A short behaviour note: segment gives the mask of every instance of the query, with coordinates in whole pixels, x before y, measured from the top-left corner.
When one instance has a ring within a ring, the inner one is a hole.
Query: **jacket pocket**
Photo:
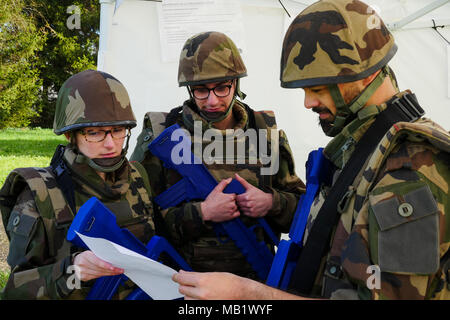
[[[376,253],[379,266],[382,271],[387,272],[414,274],[431,274],[437,272],[439,265],[439,218],[437,204],[428,186],[424,185],[403,195],[394,194],[394,196],[377,202],[373,196],[369,197],[370,205],[369,212],[373,214],[378,224],[376,239],[377,250],[370,250]]]
[[[22,214],[16,211],[13,211],[9,219],[7,227],[7,231],[10,237],[10,244],[9,253],[7,259],[8,264],[13,267],[19,263],[22,258],[26,256],[26,251],[31,239],[30,235],[37,221],[37,218],[24,214]]]

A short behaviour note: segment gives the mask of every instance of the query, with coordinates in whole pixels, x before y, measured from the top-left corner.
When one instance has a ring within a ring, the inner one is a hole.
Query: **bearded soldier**
[[[411,90],[399,91],[392,71],[387,64],[395,54],[397,48],[392,35],[378,16],[373,19],[374,11],[364,3],[356,0],[323,0],[310,5],[294,19],[285,35],[281,59],[281,86],[287,88],[302,88],[305,93],[304,107],[318,113],[322,129],[327,136],[333,137],[322,152],[334,168],[331,185],[322,184],[310,211],[303,242],[304,246],[286,292],[246,279],[223,273],[195,273],[181,272],[173,277],[180,283],[180,292],[191,298],[230,299],[302,299],[309,297],[344,299],[450,299],[450,253],[450,232],[448,222],[450,218],[449,189],[450,175],[450,137],[447,131],[431,120],[421,117],[425,113]]]
[[[254,225],[258,217],[264,217],[276,233],[287,232],[297,205],[300,195],[304,190],[304,185],[296,175],[293,158],[285,133],[281,130],[277,131],[274,113],[270,111],[255,111],[241,101],[245,96],[240,89],[240,79],[248,74],[237,48],[231,39],[223,33],[215,32],[203,32],[188,39],[182,49],[179,62],[178,85],[187,87],[189,98],[179,107],[172,109],[169,113],[151,112],[146,114],[142,132],[138,138],[138,142],[131,159],[141,162],[148,172],[156,196],[180,180],[179,174],[174,170],[163,167],[162,162],[148,151],[148,144],[170,125],[177,124],[188,130],[194,142],[201,140],[199,145],[193,147],[195,153],[199,148],[202,154],[197,154],[205,163],[210,172],[219,183],[206,199],[186,202],[161,211],[173,241],[179,252],[183,254],[193,269],[199,271],[226,271],[254,278],[256,274],[238,247],[233,242],[226,239],[218,239],[212,224],[240,217],[247,226]],[[222,192],[232,178],[236,178],[246,190],[242,195],[226,194]],[[271,152],[270,159],[275,161],[265,161],[257,151],[262,146]],[[215,145],[219,144],[223,152],[208,153],[212,145],[211,136],[215,137]],[[229,140],[232,146],[243,141],[247,143],[245,150],[236,147],[230,151]],[[260,141],[251,141],[246,133],[253,130]],[[266,240],[260,229],[256,229],[258,240]],[[266,136],[258,134],[260,130],[266,132]],[[194,136],[194,132],[199,132],[200,136]]]
[[[10,173],[0,192],[0,201],[2,217],[10,243],[9,254],[7,260],[11,268],[11,273],[3,292],[3,299],[84,299],[92,286],[92,280],[100,277],[120,274],[124,271],[96,257],[91,251],[84,251],[66,240],[67,231],[76,213],[82,204],[94,195],[115,214],[119,226],[124,226],[145,244],[154,235],[153,208],[150,198],[151,191],[145,170],[137,163],[128,162],[126,158],[130,129],[137,126],[127,91],[121,82],[106,72],[87,70],[71,76],[63,85],[58,94],[54,123],[54,131],[57,135],[64,134],[69,142],[66,146],[59,145],[48,168],[17,168]],[[124,298],[133,288],[133,283],[128,281],[116,292],[115,299]],[[74,270],[78,270],[80,283],[77,289],[73,280]]]

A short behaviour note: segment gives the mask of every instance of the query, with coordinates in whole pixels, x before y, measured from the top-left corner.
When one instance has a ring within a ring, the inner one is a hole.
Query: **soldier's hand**
[[[204,300],[290,300],[296,299],[301,300],[311,300],[311,298],[305,298],[285,292],[276,288],[270,287],[261,282],[238,276],[231,273],[223,272],[189,272],[181,270],[172,276],[172,280],[179,284],[179,292],[184,295],[185,300],[201,299]]]
[[[221,222],[230,220],[239,216],[240,214],[237,207],[235,194],[227,194],[223,193],[223,191],[227,185],[231,182],[232,178],[229,178],[221,181],[201,204],[201,208],[203,220],[206,221]]]
[[[83,281],[87,281],[98,278],[104,276],[109,276],[121,274],[125,271],[120,268],[115,267],[109,263],[99,258],[91,251],[85,251],[75,256],[74,265],[78,267],[80,280]]]
[[[273,199],[273,195],[270,193],[266,193],[248,182],[237,174],[235,174],[236,179],[241,183],[246,190],[246,192],[242,194],[236,196],[236,202],[239,208],[240,212],[248,216],[253,217],[260,217],[265,216],[272,207]]]
[[[252,282],[252,280],[240,277],[231,273],[219,272],[188,272],[181,270],[172,276],[172,280],[179,284],[179,292],[184,295],[185,300],[193,300],[197,299],[210,300],[230,300],[243,299],[242,295]]]

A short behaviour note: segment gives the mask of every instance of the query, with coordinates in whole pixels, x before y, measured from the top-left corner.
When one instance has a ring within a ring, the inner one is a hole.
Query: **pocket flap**
[[[438,210],[436,202],[428,186],[425,185],[402,196],[396,195],[394,197],[380,201],[375,204],[371,203],[371,207],[378,223],[380,230],[383,231],[400,225],[407,222],[412,221],[428,216],[437,212]]]
[[[7,231],[10,232],[12,231],[17,234],[23,236],[28,237],[36,221],[36,218],[25,214],[21,214],[17,211],[13,211],[9,219],[7,227]]]

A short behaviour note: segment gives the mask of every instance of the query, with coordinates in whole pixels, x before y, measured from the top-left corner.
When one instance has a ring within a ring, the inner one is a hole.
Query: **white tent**
[[[97,69],[111,73],[124,83],[130,94],[132,105],[139,124],[133,131],[130,143],[130,150],[134,149],[136,138],[141,129],[144,113],[150,111],[167,111],[181,104],[188,96],[185,88],[179,88],[177,82],[178,57],[180,50],[179,43],[184,41],[186,34],[202,31],[208,31],[212,28],[228,33],[242,51],[243,58],[248,70],[248,77],[242,79],[241,88],[247,95],[245,102],[256,110],[272,110],[276,113],[278,127],[286,132],[295,157],[297,174],[304,180],[304,164],[310,151],[326,144],[330,138],[325,137],[317,124],[317,116],[303,107],[303,91],[299,89],[284,89],[280,87],[279,70],[281,47],[285,31],[290,22],[301,10],[314,1],[307,0],[186,0],[142,1],[133,0],[101,0],[100,44]],[[380,15],[393,33],[399,48],[390,65],[396,73],[401,91],[408,88],[415,92],[428,117],[440,123],[447,131],[450,127],[450,44],[450,5],[448,0],[366,0]]]

